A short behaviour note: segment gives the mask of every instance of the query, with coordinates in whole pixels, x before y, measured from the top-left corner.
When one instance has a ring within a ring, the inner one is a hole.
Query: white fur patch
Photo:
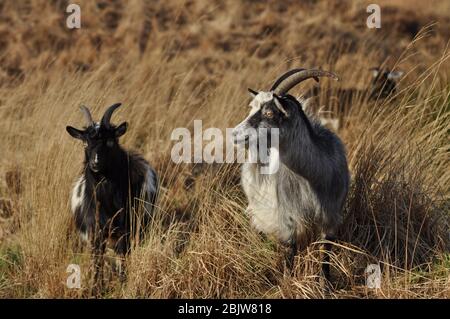
[[[76,213],[75,212],[82,204],[85,192],[85,181],[83,176],[80,176],[80,177],[75,184],[72,191],[71,200],[71,207],[72,213]],[[85,242],[89,242],[89,236],[87,232],[82,232],[80,231],[79,233],[81,240]],[[80,194],[79,196],[77,195]]]
[[[340,126],[340,122],[339,119],[327,118],[320,117],[320,121],[323,126],[330,128],[334,131],[337,132]]]
[[[82,241],[87,242],[89,242],[89,237],[87,233],[85,232],[79,232],[80,237]]]
[[[262,91],[257,94],[250,103],[250,105],[252,108],[253,113],[260,109],[263,104],[273,100],[273,93],[271,92],[266,92]]]
[[[246,211],[250,216],[252,226],[257,230],[267,234],[275,234],[280,240],[285,241],[289,239],[290,233],[286,232],[282,224],[283,222],[278,207],[278,202],[276,190],[276,179],[275,175],[267,175],[263,178],[257,171],[259,168],[253,164],[244,164],[242,171],[241,180],[244,191],[248,199],[249,204]]]
[[[76,210],[76,209],[82,205],[85,189],[85,181],[82,175],[77,181],[74,186],[72,191],[71,200],[71,209],[74,214]],[[80,194],[80,196],[77,195]]]
[[[266,234],[273,234],[283,241],[288,241],[290,234],[284,225],[284,221],[279,210],[276,182],[276,175],[260,175],[258,165],[247,163],[242,166],[241,182],[249,204],[246,211],[250,217],[252,226],[257,230]]]
[[[145,193],[146,192],[148,197],[151,198],[157,191],[157,185],[154,183],[158,183],[154,172],[149,168],[147,171],[146,178],[143,189]],[[150,212],[153,210],[154,206],[155,203],[145,202],[145,207],[148,212]]]
[[[389,72],[388,77],[388,79],[394,80],[398,80],[399,78],[403,76],[403,71],[391,71],[393,72]]]

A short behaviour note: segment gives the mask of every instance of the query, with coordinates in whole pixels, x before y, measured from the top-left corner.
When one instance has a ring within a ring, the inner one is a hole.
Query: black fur
[[[119,146],[112,153],[102,173],[93,172],[89,167],[87,157],[84,164],[83,177],[85,184],[84,195],[82,200],[83,204],[75,210],[74,214],[76,226],[79,231],[89,234],[89,238],[93,239],[100,231],[104,241],[110,238],[114,245],[115,252],[121,255],[126,255],[130,248],[130,239],[136,236],[142,237],[150,222],[152,211],[147,211],[143,207],[142,200],[153,205],[156,198],[157,182],[156,175],[145,160],[138,155],[127,152]],[[148,181],[154,184],[155,192],[147,193],[143,188],[150,169],[154,180]],[[98,211],[98,225],[95,217]]]
[[[108,118],[117,105],[109,107],[109,116],[103,118],[100,124],[91,122],[85,130],[79,130],[69,126],[65,128],[72,137],[82,140],[85,144],[85,157],[81,180],[73,191],[73,196],[78,197],[77,204],[73,209],[75,224],[80,232],[86,234],[92,245],[94,256],[96,283],[101,277],[101,269],[107,242],[111,242],[116,253],[122,256],[126,256],[131,247],[131,240],[142,238],[150,223],[158,189],[157,175],[148,162],[139,155],[125,150],[119,144],[118,140],[127,130],[127,122],[115,126],[110,124]]]

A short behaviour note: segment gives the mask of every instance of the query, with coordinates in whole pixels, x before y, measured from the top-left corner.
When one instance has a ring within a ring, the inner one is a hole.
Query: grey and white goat
[[[291,88],[309,78],[330,77],[337,80],[337,76],[329,72],[311,69],[294,69],[284,74],[277,80],[269,91],[256,91],[248,89],[253,98],[250,104],[251,110],[247,118],[233,129],[235,143],[253,142],[248,140],[248,132],[262,128],[279,128],[279,147],[269,146],[269,164],[278,167],[277,171],[271,174],[261,174],[262,162],[242,164],[241,182],[248,201],[247,211],[251,218],[252,225],[259,231],[266,234],[275,234],[280,241],[289,245],[290,249],[287,255],[287,264],[291,268],[298,249],[311,241],[310,235],[320,233],[323,239],[327,239],[324,250],[331,251],[331,240],[335,240],[338,229],[342,222],[342,211],[349,187],[349,174],[344,145],[338,137],[319,123],[311,119],[305,114],[299,101],[287,93]],[[329,255],[326,252],[322,266],[325,277],[330,278]],[[278,161],[277,165],[273,165],[273,161]],[[248,151],[253,152],[251,146]]]

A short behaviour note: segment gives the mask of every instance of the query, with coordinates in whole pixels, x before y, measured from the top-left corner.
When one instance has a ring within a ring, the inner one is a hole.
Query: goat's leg
[[[125,255],[121,255],[118,260],[118,264],[117,266],[118,270],[119,280],[121,283],[125,282],[127,277],[126,268],[126,257]]]
[[[94,278],[93,289],[93,294],[98,295],[102,291],[103,287],[103,276],[104,256],[106,248],[106,242],[103,235],[103,231],[99,231],[94,235],[93,244],[93,248],[92,252],[93,258]]]
[[[119,256],[118,262],[115,264],[117,265],[116,270],[118,271],[119,277],[120,282],[124,282],[126,279],[126,257],[130,248],[128,240],[123,236],[118,241],[116,245],[115,250],[116,252]]]
[[[323,244],[322,263],[322,271],[325,278],[328,282],[331,282],[330,269],[330,254],[332,250],[332,243],[328,242],[327,242]],[[327,241],[335,242],[335,238],[334,236],[324,235],[323,238]]]
[[[294,264],[295,257],[298,251],[298,247],[297,238],[295,234],[294,232],[294,234],[291,238],[288,243],[288,247],[286,257],[286,265],[290,272],[292,272]]]

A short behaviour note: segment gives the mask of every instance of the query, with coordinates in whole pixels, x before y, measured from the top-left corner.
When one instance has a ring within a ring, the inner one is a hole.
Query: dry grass
[[[138,1],[121,2],[79,1],[82,9],[82,30],[71,31],[64,28],[65,1],[33,1],[28,2],[3,2],[0,6],[0,134],[1,138],[0,181],[0,297],[90,297],[89,251],[79,243],[71,221],[69,206],[70,187],[81,167],[83,147],[65,134],[65,126],[82,124],[78,106],[83,103],[91,106],[97,118],[108,104],[120,101],[125,104],[115,117],[115,121],[126,120],[132,125],[122,141],[126,147],[140,151],[155,167],[161,177],[162,189],[154,224],[144,243],[132,251],[128,263],[128,279],[122,285],[112,270],[103,297],[200,298],[216,297],[319,298],[368,297],[387,298],[450,297],[449,210],[450,171],[448,158],[450,122],[449,19],[439,15],[445,8],[411,18],[402,3],[388,9],[382,30],[365,29],[365,2],[276,1],[252,3],[252,10],[244,10],[251,2],[213,1],[158,2],[146,5]],[[368,68],[382,63],[408,71],[397,98],[375,104],[361,101],[354,106],[345,126],[339,133],[347,146],[352,175],[352,187],[345,210],[345,223],[331,257],[335,289],[325,289],[320,281],[320,254],[318,241],[298,255],[293,276],[283,273],[281,248],[272,238],[262,239],[250,226],[244,211],[246,203],[240,187],[238,165],[230,164],[200,170],[189,165],[176,165],[169,161],[171,143],[170,134],[174,127],[192,127],[193,119],[202,119],[204,127],[232,128],[246,113],[246,87],[266,88],[279,73],[293,66],[321,66],[335,71],[345,80],[336,85],[364,87],[368,80]],[[381,289],[373,290],[365,287],[364,270],[369,263],[381,263],[383,270]],[[80,264],[83,273],[82,290],[66,289],[66,266],[71,263]],[[414,39],[415,22],[423,31]]]

